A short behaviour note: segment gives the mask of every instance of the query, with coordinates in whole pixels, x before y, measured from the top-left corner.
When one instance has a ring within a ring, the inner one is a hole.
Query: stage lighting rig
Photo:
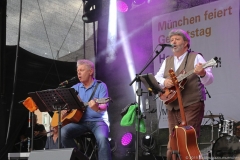
[[[84,13],[82,17],[82,19],[85,23],[89,23],[93,22],[98,21],[99,17],[100,18],[102,10],[102,0],[83,0],[84,4]]]

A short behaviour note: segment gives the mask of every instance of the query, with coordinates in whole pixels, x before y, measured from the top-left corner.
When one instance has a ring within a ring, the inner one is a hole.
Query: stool
[[[97,146],[95,137],[93,133],[91,132],[87,132],[85,133],[79,137],[75,139],[78,146],[79,150],[83,152],[83,154],[89,158],[89,160],[97,160],[98,158]]]

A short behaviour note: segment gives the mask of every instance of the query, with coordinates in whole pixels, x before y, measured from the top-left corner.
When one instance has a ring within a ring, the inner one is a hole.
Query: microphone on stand
[[[171,44],[158,44],[163,47],[168,47],[173,48],[175,46]]]
[[[66,80],[64,81],[59,84],[59,86],[64,86],[68,84],[72,83],[78,80],[78,77],[76,76],[74,77],[70,78],[72,79]]]
[[[162,46],[161,50],[160,51],[156,51],[157,55],[161,53],[164,49],[165,47],[169,47],[172,48],[176,45],[170,44],[159,44],[157,45]]]

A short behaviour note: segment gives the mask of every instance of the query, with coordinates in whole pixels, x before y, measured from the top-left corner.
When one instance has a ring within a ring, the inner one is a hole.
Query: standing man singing
[[[98,104],[94,99],[104,98],[108,98],[108,89],[105,83],[99,81],[94,78],[94,72],[95,68],[93,63],[91,61],[83,59],[77,61],[77,75],[80,82],[72,87],[77,91],[79,96],[84,103],[89,103],[82,117],[78,123],[70,123],[66,125],[61,129],[61,133],[62,143],[65,148],[77,147],[76,142],[75,144],[74,138],[78,137],[87,132],[91,131],[95,136],[98,149],[98,160],[111,160],[111,152],[109,143],[108,139],[109,133],[109,125],[107,107],[108,109],[108,103],[102,104]],[[63,109],[62,113],[62,117],[67,116],[67,111]]]
[[[168,73],[171,68],[172,68],[177,76],[183,71],[187,71],[194,70],[194,74],[190,75],[187,79],[187,83],[185,84],[184,88],[181,93],[182,97],[183,105],[186,118],[187,124],[194,127],[196,131],[197,136],[199,136],[200,128],[204,113],[204,109],[205,107],[204,102],[206,99],[206,95],[204,85],[210,85],[213,81],[213,76],[211,68],[204,69],[202,64],[207,63],[204,59],[201,54],[198,54],[194,52],[191,52],[190,47],[190,36],[184,30],[178,29],[174,29],[169,33],[170,43],[174,46],[172,49],[173,55],[166,58],[162,64],[160,69],[155,76],[161,87],[166,88],[170,88],[174,86],[174,85]],[[166,106],[168,115],[168,121],[169,131],[170,136],[175,126],[181,124],[181,118],[178,101],[177,99]],[[167,160],[171,159],[171,155],[170,140],[168,143]]]

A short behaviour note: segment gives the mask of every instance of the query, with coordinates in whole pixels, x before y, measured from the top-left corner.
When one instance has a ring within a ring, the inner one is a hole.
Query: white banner
[[[174,28],[179,28],[187,31],[191,38],[191,48],[193,51],[202,53],[206,61],[207,61],[215,57],[221,57],[221,67],[212,69],[214,76],[214,82],[210,86],[206,86],[211,98],[207,97],[205,105],[205,116],[211,112],[215,115],[223,114],[225,119],[229,120],[240,121],[240,95],[238,92],[240,89],[240,84],[238,83],[240,80],[240,72],[239,33],[239,0],[221,0],[192,8],[170,13],[152,18],[152,26],[153,50],[159,43],[170,43],[167,37],[169,32]],[[161,102],[159,99],[157,103],[158,108],[159,124],[159,128],[167,128],[167,116],[165,106],[161,107]],[[157,73],[164,59],[170,55],[172,55],[171,49],[166,47],[162,53],[154,60],[154,73]],[[208,121],[204,119],[203,123]]]

